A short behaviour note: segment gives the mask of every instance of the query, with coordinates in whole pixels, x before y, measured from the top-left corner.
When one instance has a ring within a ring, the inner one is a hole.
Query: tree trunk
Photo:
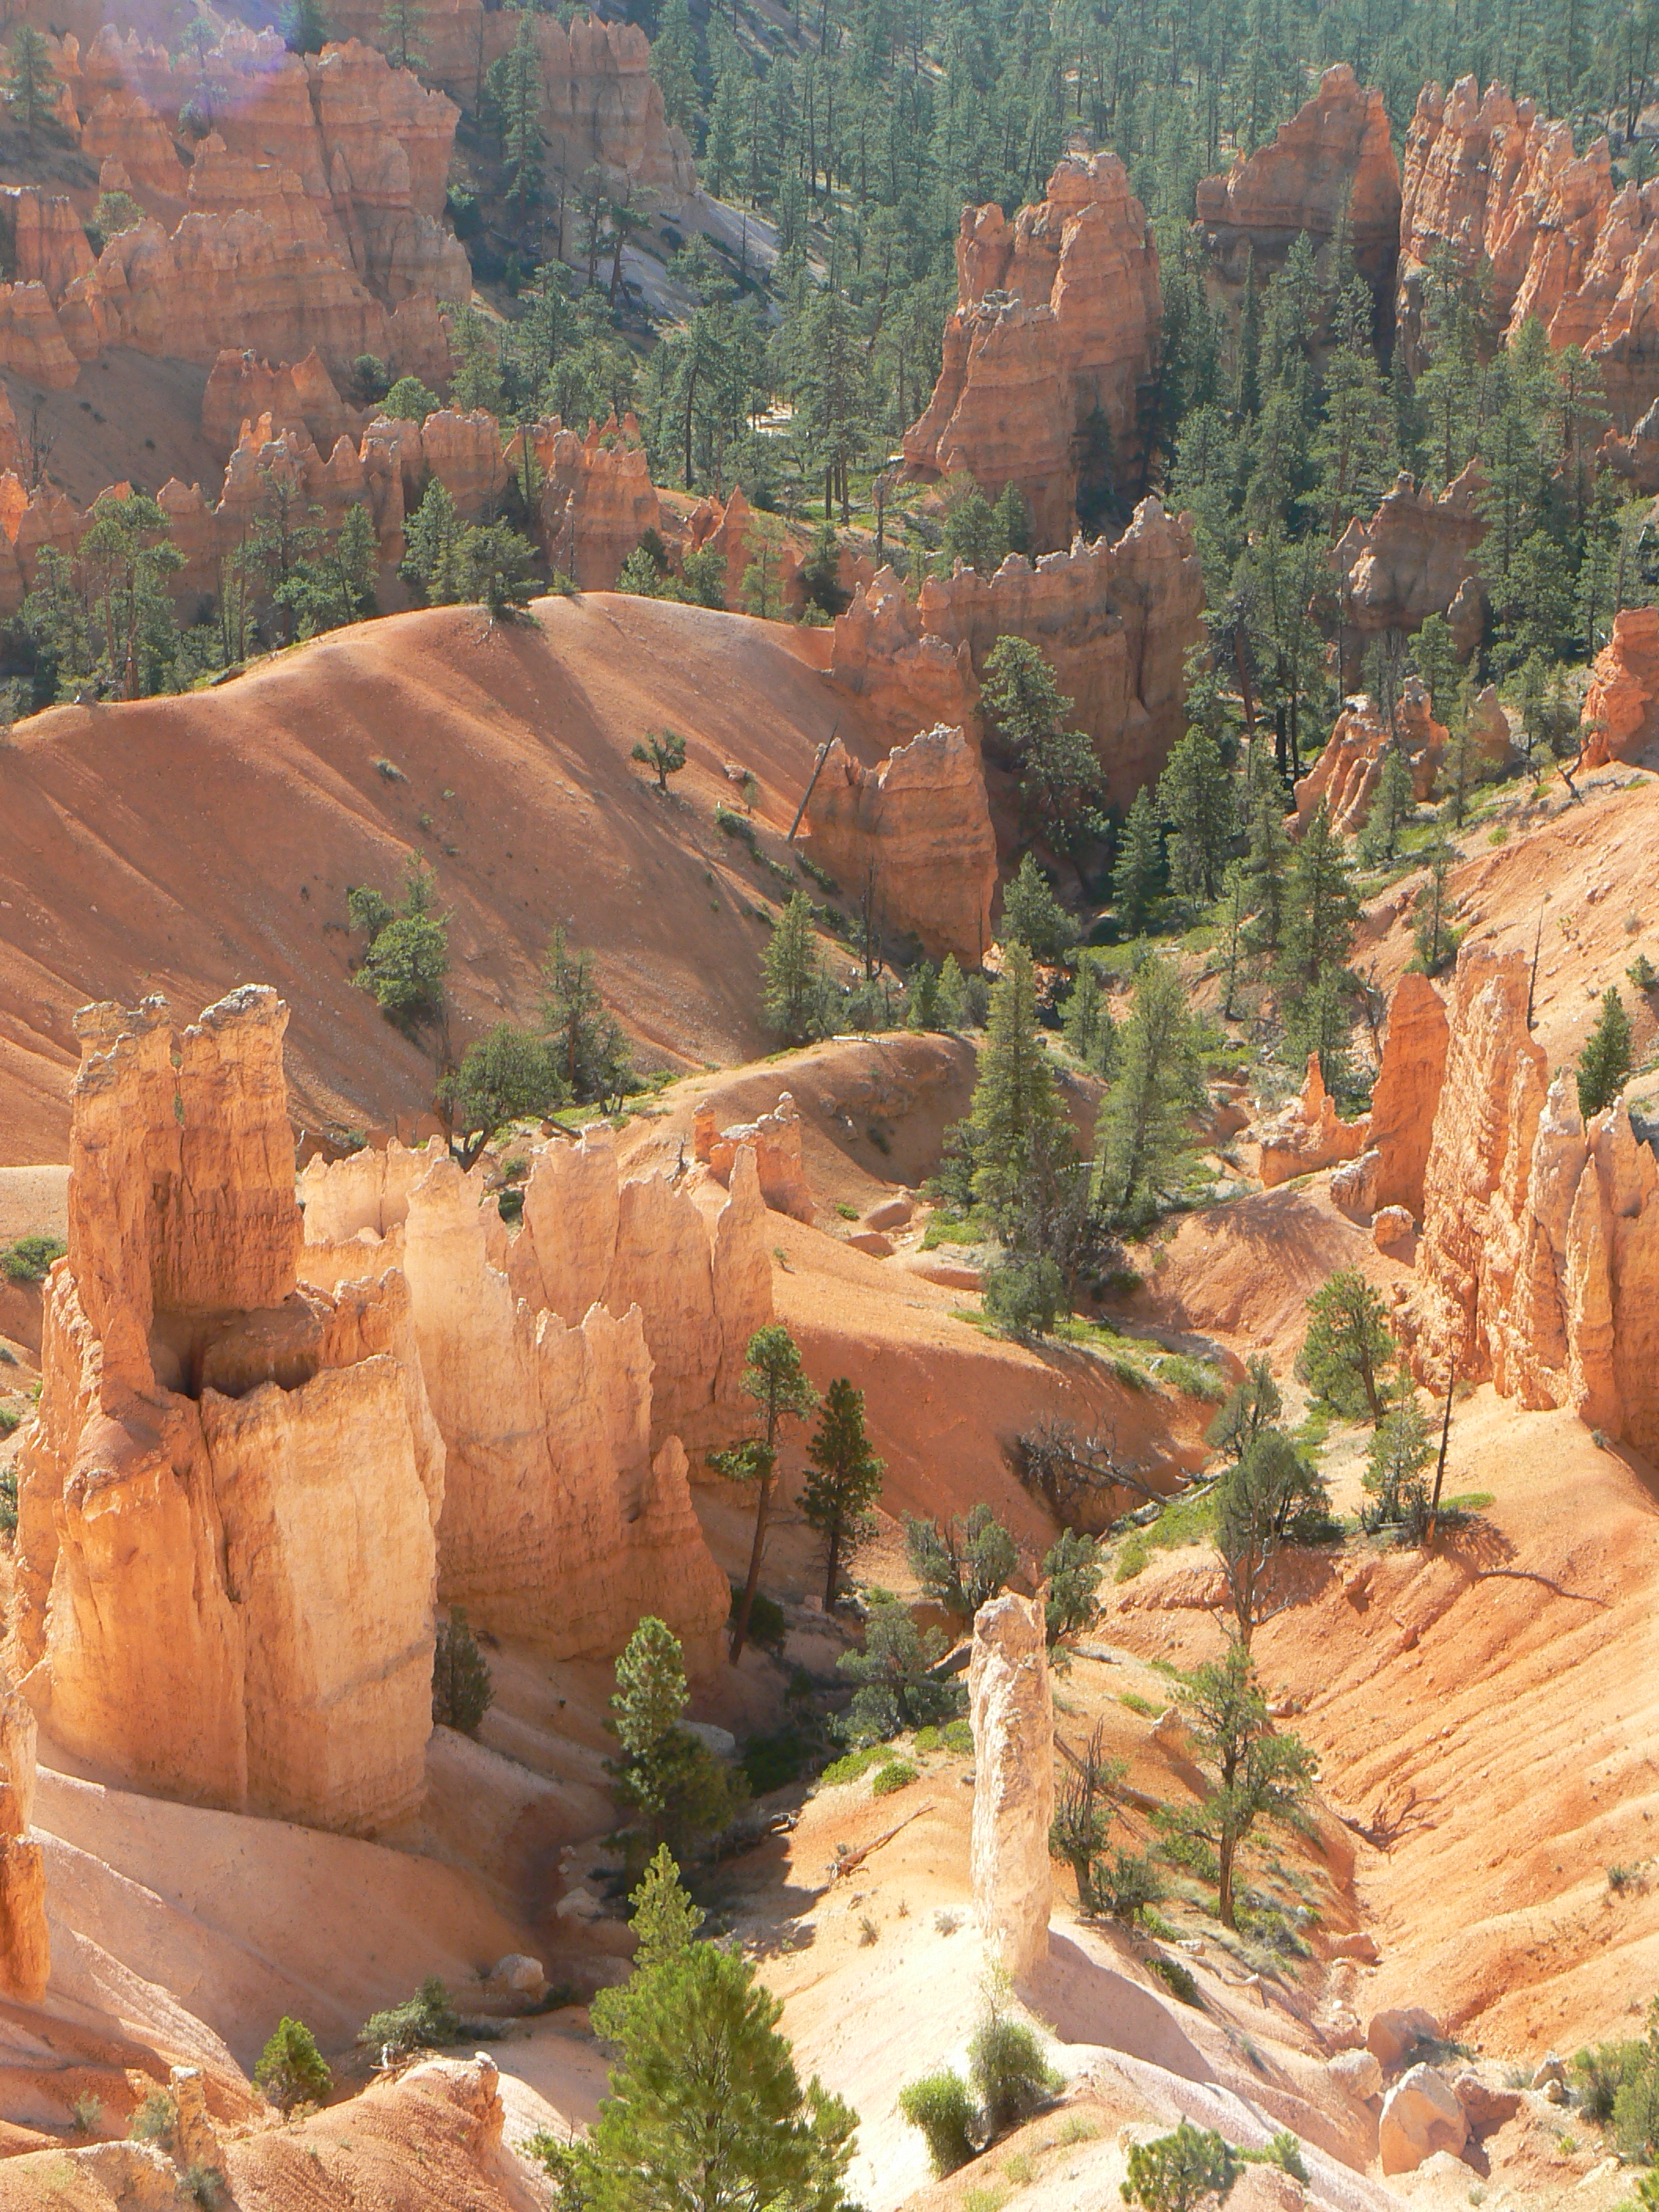
[[[824,1598],[824,1608],[826,1616],[832,1613],[836,1601],[836,1587],[840,1568],[841,1528],[838,1521],[832,1523],[828,1540],[828,1559]]]
[[[1218,1911],[1222,1924],[1231,1930],[1237,1927],[1233,1892],[1233,1872],[1237,1845],[1236,1839],[1224,1835],[1218,1848],[1219,1873]]]
[[[737,1666],[745,1641],[753,1601],[757,1589],[775,1470],[770,1467],[761,1477],[750,1558],[745,1584],[732,1629],[729,1656],[731,1666]]]

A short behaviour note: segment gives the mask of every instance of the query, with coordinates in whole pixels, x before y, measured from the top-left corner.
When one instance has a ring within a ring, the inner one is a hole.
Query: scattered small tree
[[[905,1544],[908,1562],[925,1595],[960,1623],[971,1623],[979,1608],[1004,1588],[1019,1564],[1018,1548],[1012,1534],[988,1504],[982,1502],[972,1506],[965,1516],[937,1522],[906,1516]]]
[[[464,1169],[471,1169],[498,1129],[524,1116],[545,1114],[562,1101],[564,1087],[548,1047],[529,1033],[503,1021],[469,1048],[459,1068],[451,1070],[439,1084],[435,1103],[449,1125],[451,1150]]]
[[[1127,2179],[1120,2186],[1125,2204],[1141,2206],[1143,2212],[1193,2212],[1212,2198],[1218,2201],[1227,2197],[1240,2169],[1237,2154],[1218,2132],[1200,2130],[1183,2118],[1173,2133],[1131,2148]]]
[[[851,1554],[873,1534],[875,1523],[868,1510],[880,1493],[885,1463],[872,1452],[865,1427],[863,1395],[846,1377],[837,1377],[829,1385],[818,1427],[807,1449],[811,1472],[799,1499],[803,1516],[823,1540],[826,1559],[824,1603],[826,1613],[834,1607],[842,1567]]]
[[[322,2105],[332,2085],[332,2076],[309,2030],[301,2021],[284,2016],[266,2042],[253,2074],[254,2085],[286,2116],[301,2105]]]
[[[372,887],[356,887],[348,891],[348,909],[352,927],[365,932],[369,944],[354,980],[359,988],[369,992],[387,1018],[405,1030],[437,1018],[442,1011],[443,986],[449,963],[447,939],[448,915],[435,914],[436,879],[418,854],[407,865],[404,903],[399,910]]]
[[[550,1059],[567,1096],[584,1103],[619,1099],[633,1082],[631,1055],[623,1032],[604,1003],[590,951],[569,947],[562,926],[556,927],[542,963],[542,1015]]]
[[[400,2004],[371,2014],[356,2033],[356,2044],[379,2052],[381,2065],[399,2064],[424,2049],[442,2048],[460,2039],[461,2026],[442,1978],[432,1975],[423,1981],[416,1995]]]
[[[1427,879],[1419,890],[1413,905],[1413,939],[1418,959],[1424,973],[1432,977],[1441,973],[1450,964],[1457,948],[1457,936],[1451,924],[1455,904],[1449,886],[1449,872],[1456,856],[1449,842],[1440,836],[1425,854],[1428,870]]]
[[[725,1827],[745,1794],[740,1778],[721,1765],[680,1723],[689,1698],[680,1641],[661,1620],[648,1615],[640,1621],[616,1666],[617,1690],[611,1702],[611,1723],[623,1750],[613,1767],[618,1799],[641,1816],[644,1835],[632,1855],[639,1864],[665,1844],[681,1863],[708,1836]]]
[[[1060,2090],[1061,2080],[1043,2057],[1041,2045],[1030,2027],[1012,2014],[1006,1983],[1000,1977],[990,1978],[984,2014],[969,2045],[969,2081],[977,2094],[981,2131],[991,2142],[1033,2116]]]
[[[1047,1643],[1051,1650],[1091,1627],[1099,1615],[1098,1590],[1104,1571],[1100,1544],[1095,1538],[1073,1529],[1063,1529],[1042,1560],[1041,1576],[1048,1589],[1045,1608]]]
[[[1187,1149],[1186,1116],[1204,1097],[1197,1026],[1190,1009],[1185,984],[1172,962],[1149,958],[1136,988],[1131,1015],[1117,1034],[1117,1079],[1102,1116],[1101,1197],[1113,1221],[1122,1227],[1142,1226],[1154,1218]]]
[[[921,2131],[927,2143],[934,2175],[942,2177],[958,2170],[976,2154],[973,2132],[978,2115],[969,2087],[952,2069],[944,2069],[902,2087],[897,2102],[904,2118]]]
[[[1297,1737],[1275,1735],[1246,1646],[1236,1641],[1221,1661],[1201,1663],[1187,1679],[1179,1692],[1209,1790],[1196,1805],[1165,1810],[1158,1820],[1170,1845],[1213,1854],[1219,1918],[1230,1929],[1236,1927],[1235,1879],[1238,1853],[1262,1820],[1299,1829],[1306,1825],[1303,1807],[1317,1771],[1313,1755]]]
[[[29,147],[34,147],[37,128],[52,115],[58,82],[46,39],[40,30],[23,23],[13,36],[10,49],[11,70],[5,94],[12,117],[22,124]]]
[[[1277,1422],[1283,1408],[1282,1396],[1266,1354],[1256,1354],[1249,1360],[1244,1378],[1234,1385],[1206,1433],[1206,1443],[1236,1464],[1242,1460],[1257,1435]]]
[[[1106,1078],[1113,1072],[1115,1031],[1097,967],[1085,955],[1078,963],[1076,981],[1064,1004],[1061,1030],[1069,1048],[1089,1071]]]
[[[636,1972],[645,1972],[681,1955],[695,1939],[707,1916],[684,1891],[674,1858],[665,1844],[659,1846],[631,1896],[629,1918],[637,1941],[633,1960]]]
[[[494,1698],[491,1672],[462,1607],[451,1607],[448,1621],[438,1624],[434,1644],[432,1703],[433,1723],[473,1736]]]
[[[659,792],[666,796],[668,778],[685,769],[688,750],[684,737],[668,729],[647,732],[644,738],[633,745],[630,757],[634,761],[648,767],[655,775]]]
[[[1060,903],[1032,854],[1028,852],[1003,893],[1002,932],[1005,938],[1022,940],[1035,959],[1050,963],[1063,962],[1077,945],[1080,933],[1077,923]]]
[[[1580,1113],[1587,1119],[1605,1109],[1619,1095],[1630,1074],[1632,1059],[1631,1024],[1615,987],[1609,987],[1602,996],[1596,1024],[1583,1048],[1576,1079]]]
[[[843,1741],[855,1746],[886,1740],[905,1729],[949,1721],[958,1714],[963,1692],[954,1684],[937,1678],[933,1671],[945,1653],[945,1639],[939,1630],[919,1631],[907,1606],[889,1593],[872,1591],[863,1650],[844,1653],[837,1662],[837,1669],[857,1685],[848,1711],[834,1724]]]
[[[1307,1301],[1310,1325],[1300,1359],[1302,1373],[1314,1394],[1351,1419],[1366,1412],[1375,1425],[1383,1419],[1388,1376],[1397,1357],[1397,1346],[1381,1294],[1355,1269],[1340,1270]]]
[[[1105,1755],[1103,1725],[1097,1722],[1084,1755],[1071,1755],[1059,1786],[1048,1840],[1050,1855],[1071,1866],[1077,1885],[1079,1905],[1086,1913],[1097,1911],[1097,1871],[1119,1810],[1115,1795],[1128,1770],[1128,1761]]]
[[[1320,1477],[1282,1431],[1267,1426],[1256,1432],[1236,1465],[1223,1476],[1217,1492],[1217,1547],[1222,1559],[1228,1594],[1242,1644],[1248,1649],[1255,1629],[1279,1611],[1286,1601],[1275,1571],[1280,1549],[1303,1528],[1322,1522],[1328,1511],[1328,1495]]]
[[[747,1578],[731,1626],[730,1662],[736,1667],[743,1650],[759,1577],[776,1468],[779,1433],[785,1420],[809,1419],[818,1405],[817,1395],[802,1368],[799,1350],[785,1326],[774,1322],[756,1332],[750,1340],[740,1388],[760,1407],[764,1424],[763,1433],[715,1456],[715,1465],[730,1480],[753,1481],[757,1486],[756,1516]]]
[[[1121,836],[1111,880],[1119,933],[1127,939],[1143,935],[1151,922],[1163,875],[1163,842],[1151,789],[1144,786],[1134,799]]]
[[[1392,1524],[1420,1526],[1428,1511],[1428,1492],[1424,1473],[1434,1454],[1425,1417],[1415,1393],[1408,1390],[1387,1412],[1375,1430],[1363,1483],[1374,1503],[1363,1517],[1371,1529]]]
[[[762,1012],[768,1026],[791,1045],[805,1042],[816,1033],[821,1019],[826,982],[817,944],[811,904],[803,892],[793,892],[773,925],[772,935],[763,957]]]

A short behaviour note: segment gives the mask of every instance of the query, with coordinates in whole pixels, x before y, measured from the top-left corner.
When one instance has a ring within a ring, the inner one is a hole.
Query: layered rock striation
[[[1357,833],[1368,820],[1390,745],[1401,752],[1410,766],[1414,799],[1420,803],[1431,798],[1449,739],[1445,726],[1433,719],[1426,688],[1413,675],[1403,685],[1391,726],[1371,696],[1360,692],[1346,700],[1326,744],[1310,770],[1295,783],[1296,811],[1288,825],[1292,837],[1301,837],[1321,805],[1326,807],[1333,827],[1344,835]]]
[[[964,968],[977,969],[992,939],[991,907],[997,880],[996,841],[978,751],[963,730],[939,726],[921,733],[872,770],[855,762],[838,738],[833,740],[809,798],[806,813],[807,842],[812,858],[856,901],[869,894],[883,928],[893,936],[914,936],[934,961],[952,954]]]
[[[1401,186],[1383,94],[1376,88],[1364,88],[1345,62],[1325,70],[1316,94],[1253,155],[1238,155],[1226,173],[1202,179],[1196,187],[1196,212],[1216,278],[1226,293],[1240,293],[1252,269],[1258,286],[1280,265],[1297,234],[1306,233],[1317,249],[1343,234],[1356,265],[1385,301],[1392,293],[1399,240]]]
[[[1081,503],[1090,512],[1140,481],[1139,396],[1154,368],[1162,313],[1157,251],[1146,216],[1115,154],[1067,158],[1054,171],[1044,201],[1022,208],[1011,223],[995,203],[963,210],[957,246],[959,303],[945,325],[941,373],[927,407],[902,441],[908,474],[926,482],[966,473],[993,497],[1012,481],[1027,499],[1039,550],[1070,544]]]
[[[1627,434],[1659,395],[1659,181],[1614,189],[1607,142],[1599,137],[1582,156],[1575,153],[1571,125],[1540,117],[1532,100],[1516,100],[1498,83],[1482,92],[1473,76],[1460,79],[1448,94],[1431,84],[1420,95],[1408,134],[1403,177],[1398,297],[1399,328],[1408,368],[1422,365],[1425,283],[1435,254],[1449,249],[1471,275],[1486,264],[1492,309],[1502,335],[1511,337],[1530,316],[1541,320],[1554,347],[1579,344],[1600,368],[1616,434]]]
[[[58,1741],[102,1769],[161,1793],[362,1833],[407,1814],[421,1801],[429,1724],[436,1523],[443,1498],[443,1450],[420,1378],[406,1285],[394,1272],[325,1295],[297,1285],[301,1234],[281,1060],[287,1010],[270,990],[246,988],[178,1033],[157,999],[132,1012],[98,1006],[77,1018],[83,1056],[73,1097],[68,1256],[53,1269],[46,1293],[40,1411],[21,1449],[15,1644],[28,1698]]]

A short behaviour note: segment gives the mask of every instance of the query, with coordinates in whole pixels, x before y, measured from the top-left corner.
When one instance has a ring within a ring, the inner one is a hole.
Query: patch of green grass
[[[1444,1501],[1443,1510],[1447,1513],[1477,1513],[1490,1508],[1494,1502],[1494,1493],[1478,1491],[1456,1495]]]
[[[1010,2192],[1005,2183],[996,2181],[971,2187],[964,2191],[960,2201],[963,2212],[1000,2212],[1007,2201]]]
[[[836,1202],[836,1212],[842,1218],[851,1221],[859,1218],[858,1208],[843,1200]]]
[[[1335,1417],[1333,1408],[1320,1401],[1310,1405],[1302,1424],[1291,1433],[1294,1441],[1316,1451],[1325,1444]]]
[[[1032,2157],[1024,2152],[1010,2154],[1004,2161],[1001,2171],[1005,2178],[1017,2187],[1022,2187],[1029,2184],[1033,2177],[1035,2168]]]
[[[1179,1497],[1165,1507],[1156,1521],[1141,1532],[1147,1546],[1154,1550],[1183,1547],[1205,1541],[1214,1531],[1217,1516],[1217,1492],[1213,1486],[1198,1493]]]
[[[988,1220],[976,1210],[965,1216],[947,1206],[939,1206],[929,1218],[922,1237],[922,1249],[930,1251],[943,1244],[973,1245],[988,1241],[993,1233]]]
[[[1081,2114],[1071,2114],[1063,2120],[1054,2139],[1055,2148],[1068,2148],[1098,2137],[1101,2130],[1096,2122]]]
[[[1158,1710],[1151,1701],[1136,1692],[1127,1692],[1120,1694],[1119,1702],[1125,1707],[1142,1717],[1156,1717]]]
[[[1115,1582],[1121,1583],[1133,1579],[1145,1570],[1149,1562],[1150,1554],[1142,1534],[1138,1532],[1123,1541],[1118,1551],[1115,1571]]]
[[[1228,1394],[1225,1379],[1213,1364],[1182,1354],[1169,1354],[1153,1363],[1152,1370],[1158,1382],[1185,1395],[1213,1403],[1220,1403]]]

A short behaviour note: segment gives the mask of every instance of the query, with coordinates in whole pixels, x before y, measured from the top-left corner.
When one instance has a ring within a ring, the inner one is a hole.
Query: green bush
[[[129,2136],[135,2141],[163,2143],[173,2135],[176,2121],[176,2107],[172,2097],[160,2088],[153,2088],[148,2093],[134,2114],[129,2126]]]
[[[1164,1899],[1168,1892],[1152,1856],[1118,1850],[1109,1868],[1103,1862],[1097,1867],[1092,1885],[1094,1910],[1129,1923],[1138,1921],[1147,1909]]]
[[[178,2185],[179,2194],[198,2206],[211,2209],[221,2203],[225,2185],[222,2172],[200,2161],[192,2161],[180,2175]]]
[[[449,1727],[468,1735],[474,1735],[493,1699],[492,1675],[461,1607],[451,1607],[450,1620],[438,1625],[434,1645],[432,1699],[434,1724]]]
[[[1612,2121],[1618,2091],[1639,2071],[1645,2047],[1639,2040],[1607,2043],[1578,2051],[1571,2063],[1581,2090],[1581,2108],[1586,2117],[1603,2127]]]
[[[1061,2081],[1045,2059],[1036,2034],[1029,2027],[994,2008],[974,2034],[969,2051],[970,2078],[978,2097],[987,2138],[994,2139],[1024,2121],[1058,2093]]]
[[[64,1255],[67,1247],[60,1239],[49,1234],[39,1233],[22,1237],[0,1253],[0,1266],[8,1279],[15,1283],[41,1282],[55,1261]]]
[[[751,1605],[745,1640],[778,1655],[781,1653],[787,1636],[787,1625],[782,1607],[757,1589]],[[727,1620],[735,1620],[742,1599],[741,1587],[734,1583],[731,1586],[731,1601]]]
[[[333,2083],[331,2075],[309,2030],[301,2021],[284,2016],[267,2041],[253,2074],[253,2082],[285,2115],[301,2104],[322,2104]]]
[[[821,1784],[830,1786],[839,1786],[857,1780],[872,1766],[888,1757],[884,1746],[870,1745],[848,1753],[825,1767],[820,1777]]]
[[[1155,1956],[1148,1961],[1150,1968],[1163,1982],[1178,2001],[1195,2008],[1205,2008],[1194,1976],[1183,1964],[1163,1956]]]
[[[891,1794],[914,1782],[918,1777],[919,1770],[908,1761],[895,1759],[881,1766],[873,1778],[872,1795],[878,1797]]]
[[[441,1978],[433,1975],[423,1981],[417,1994],[399,2005],[373,2014],[358,2031],[356,2040],[359,2045],[379,2051],[386,2064],[398,2063],[421,2050],[453,2044],[460,2036],[460,2023],[451,2005],[447,1988]]]
[[[744,1747],[739,1763],[753,1793],[759,1796],[787,1786],[799,1779],[806,1760],[808,1746],[796,1728],[787,1726],[771,1734],[750,1739]]]
[[[975,2106],[966,2084],[952,2069],[942,2069],[901,2088],[898,2102],[904,2118],[921,2131],[927,2144],[934,2173],[942,2177],[957,2170],[975,2155],[972,2131],[975,2118]]]
[[[1144,2212],[1189,2212],[1209,2198],[1224,2199],[1237,2178],[1239,2162],[1231,2146],[1216,2131],[1198,2130],[1184,2118],[1173,2133],[1131,2148],[1127,2178],[1121,2186],[1124,2202],[1142,2206]]]

